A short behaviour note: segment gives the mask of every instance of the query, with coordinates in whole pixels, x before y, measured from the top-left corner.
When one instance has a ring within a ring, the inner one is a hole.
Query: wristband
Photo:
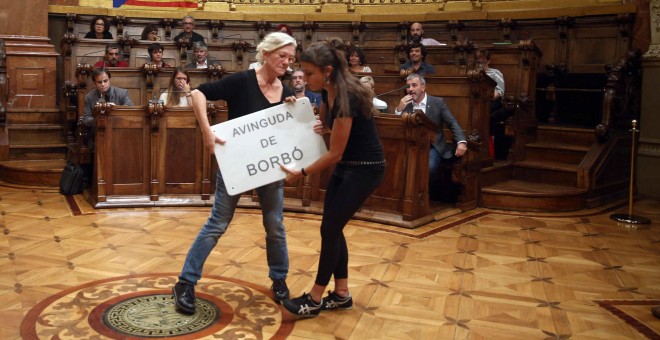
[[[303,176],[307,176],[307,173],[306,173],[304,168],[305,167],[301,168],[301,172]]]

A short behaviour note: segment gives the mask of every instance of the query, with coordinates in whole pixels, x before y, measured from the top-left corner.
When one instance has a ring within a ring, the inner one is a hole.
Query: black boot
[[[274,300],[279,303],[283,300],[288,299],[289,299],[290,294],[285,279],[273,279],[273,283],[271,287],[271,291],[273,292]]]
[[[176,308],[183,313],[188,314],[194,314],[196,309],[195,300],[194,285],[186,282],[178,281],[172,289],[175,301]]]

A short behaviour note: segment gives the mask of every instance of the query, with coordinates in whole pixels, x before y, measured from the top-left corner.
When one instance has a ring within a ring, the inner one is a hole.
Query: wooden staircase
[[[579,167],[596,139],[592,129],[569,128],[550,126],[538,126],[536,141],[525,144],[525,160],[517,162],[499,165],[484,170],[484,179],[481,191],[481,206],[497,209],[531,211],[564,211],[583,209],[588,196],[588,189],[581,186]]]
[[[24,36],[0,36],[0,90],[0,180],[7,182],[25,185],[58,186],[61,172],[66,161],[67,149],[64,136],[63,115],[56,102],[56,60],[58,55],[47,38]]]
[[[8,142],[6,155],[0,163],[0,179],[7,182],[26,185],[55,186],[59,185],[60,174],[66,162],[67,147],[64,141],[61,114],[58,110],[11,110],[7,111],[7,121],[5,130]]]

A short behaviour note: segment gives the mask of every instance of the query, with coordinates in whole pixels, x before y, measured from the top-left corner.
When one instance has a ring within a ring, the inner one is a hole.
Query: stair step
[[[526,149],[525,155],[527,161],[535,161],[554,162],[572,164],[576,165],[580,163],[591,147],[581,145],[546,142],[533,142],[525,145]]]
[[[488,208],[508,210],[531,211],[570,211],[584,208],[587,190],[577,188],[568,186],[517,180],[509,180],[481,188],[481,205]]]
[[[521,161],[514,164],[513,174],[512,178],[514,179],[539,183],[545,183],[577,187],[577,165],[564,163],[543,161]]]
[[[28,185],[39,185],[55,187],[59,186],[59,182],[62,170],[67,161],[61,158],[57,160],[22,160],[0,161],[0,177],[4,181],[17,184]]]
[[[574,128],[555,126],[539,125],[537,131],[537,141],[541,142],[560,143],[570,145],[575,145],[590,146],[595,141],[595,134],[593,129],[579,128]]]
[[[51,109],[19,108],[8,108],[7,113],[7,122],[8,126],[18,124],[41,124],[45,123],[56,124],[60,124],[63,119],[62,113],[57,109]]]

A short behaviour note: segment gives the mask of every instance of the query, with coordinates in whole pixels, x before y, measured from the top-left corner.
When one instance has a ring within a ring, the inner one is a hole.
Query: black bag
[[[72,161],[68,161],[64,168],[61,174],[60,185],[60,192],[65,195],[73,195],[81,193],[83,191],[84,173],[82,167]]]

